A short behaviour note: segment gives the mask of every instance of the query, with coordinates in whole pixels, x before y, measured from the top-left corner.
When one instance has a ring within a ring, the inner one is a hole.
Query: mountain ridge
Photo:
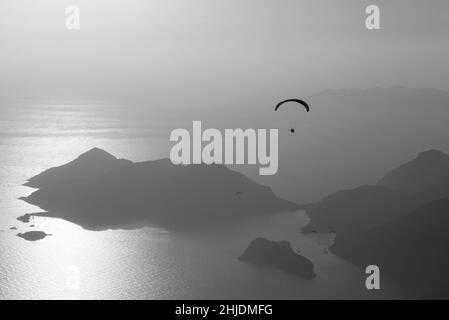
[[[439,150],[433,149],[419,153],[414,159],[388,172],[384,177],[380,179],[377,185],[386,187],[406,193],[412,196],[418,196],[421,194],[428,194],[430,190],[434,189],[443,188],[447,185],[449,185],[449,155]],[[428,196],[422,201],[438,200]],[[447,189],[447,195],[449,195],[449,189]]]

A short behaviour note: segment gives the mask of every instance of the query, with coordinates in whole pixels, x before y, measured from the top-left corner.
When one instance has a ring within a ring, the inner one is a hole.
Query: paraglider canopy
[[[276,111],[280,108],[279,107],[286,103],[291,102],[295,102],[302,105],[306,110],[308,112],[310,111],[310,107],[309,106],[304,100],[298,99],[288,99],[283,101],[282,101],[277,104],[275,108],[275,112]]]
[[[308,104],[304,100],[298,99],[289,99],[282,101],[277,104],[275,108],[275,111],[277,111],[282,105],[290,102],[294,102],[299,104],[303,106],[306,110],[308,113],[310,110],[310,108]],[[295,133],[295,131],[292,127],[290,130],[291,133]]]

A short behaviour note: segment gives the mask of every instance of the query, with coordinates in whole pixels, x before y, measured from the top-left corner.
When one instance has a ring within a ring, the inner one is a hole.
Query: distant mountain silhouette
[[[401,215],[408,212],[415,207],[414,201],[409,197],[400,192],[377,186],[364,186],[349,190],[340,191],[327,196],[318,203],[306,206],[305,209],[311,220],[309,224],[303,228],[303,232],[309,232],[316,230],[323,232],[327,232],[331,231],[342,232],[367,230],[373,227],[380,225]]]
[[[76,159],[64,165],[49,169],[29,179],[25,185],[35,188],[45,188],[70,182],[73,180],[88,178],[92,178],[94,176],[100,176],[107,173],[108,171],[131,165],[131,161],[123,159],[118,159],[105,151],[98,148],[94,148],[81,155]]]
[[[174,226],[198,225],[223,221],[231,221],[248,214],[265,214],[298,209],[296,204],[280,199],[267,187],[253,182],[243,175],[229,169],[222,165],[199,165],[181,166],[173,165],[169,159],[133,163],[127,160],[119,160],[105,151],[95,148],[82,155],[75,160],[63,166],[50,169],[30,179],[27,185],[41,188],[22,200],[38,206],[48,212],[35,215],[44,216],[59,217],[78,224],[87,229],[130,228],[151,222]]]
[[[449,155],[437,150],[430,150],[419,154],[415,159],[401,166],[390,172],[379,181],[377,185],[386,187],[406,193],[414,197],[422,202],[428,202],[449,196]]]
[[[363,267],[369,264],[375,264],[379,266],[382,274],[401,285],[412,298],[449,299],[449,197],[422,206],[411,213],[384,224],[367,232],[349,234],[338,234],[336,243],[330,248],[334,253]]]
[[[270,266],[295,274],[307,279],[313,279],[316,275],[313,269],[314,267],[313,263],[304,257],[294,252],[289,242],[287,241],[282,241],[278,242],[272,241],[259,237],[252,241],[242,255],[238,259],[242,261]]]

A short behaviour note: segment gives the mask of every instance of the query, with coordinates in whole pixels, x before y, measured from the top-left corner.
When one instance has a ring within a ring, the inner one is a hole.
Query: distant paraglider
[[[303,106],[306,110],[308,113],[310,110],[310,108],[308,104],[304,100],[298,99],[288,99],[280,102],[276,105],[275,110],[276,111],[284,104],[290,102],[294,102],[299,104]],[[291,127],[290,132],[294,133],[296,131],[292,128]]]

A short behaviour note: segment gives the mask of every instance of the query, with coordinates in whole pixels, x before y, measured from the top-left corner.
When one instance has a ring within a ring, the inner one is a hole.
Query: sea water
[[[124,116],[118,109],[100,104],[79,104],[23,102],[1,106],[0,131],[0,299],[291,299],[402,298],[401,292],[382,278],[381,291],[367,291],[364,271],[326,251],[334,236],[330,234],[302,235],[299,229],[309,222],[307,215],[300,211],[257,217],[246,217],[234,224],[215,228],[197,228],[195,232],[170,231],[156,225],[134,230],[87,231],[65,220],[35,217],[28,225],[15,219],[26,213],[40,212],[38,208],[17,199],[28,194],[34,190],[22,185],[27,179],[48,168],[66,163],[92,147],[99,147],[117,156],[136,161],[155,159],[167,156],[170,121],[157,121],[154,117]],[[315,264],[316,279],[308,281],[275,269],[240,262],[237,258],[254,238],[262,236],[272,240],[289,240],[295,249]],[[29,242],[16,236],[18,232],[40,230],[52,235],[40,241]]]

